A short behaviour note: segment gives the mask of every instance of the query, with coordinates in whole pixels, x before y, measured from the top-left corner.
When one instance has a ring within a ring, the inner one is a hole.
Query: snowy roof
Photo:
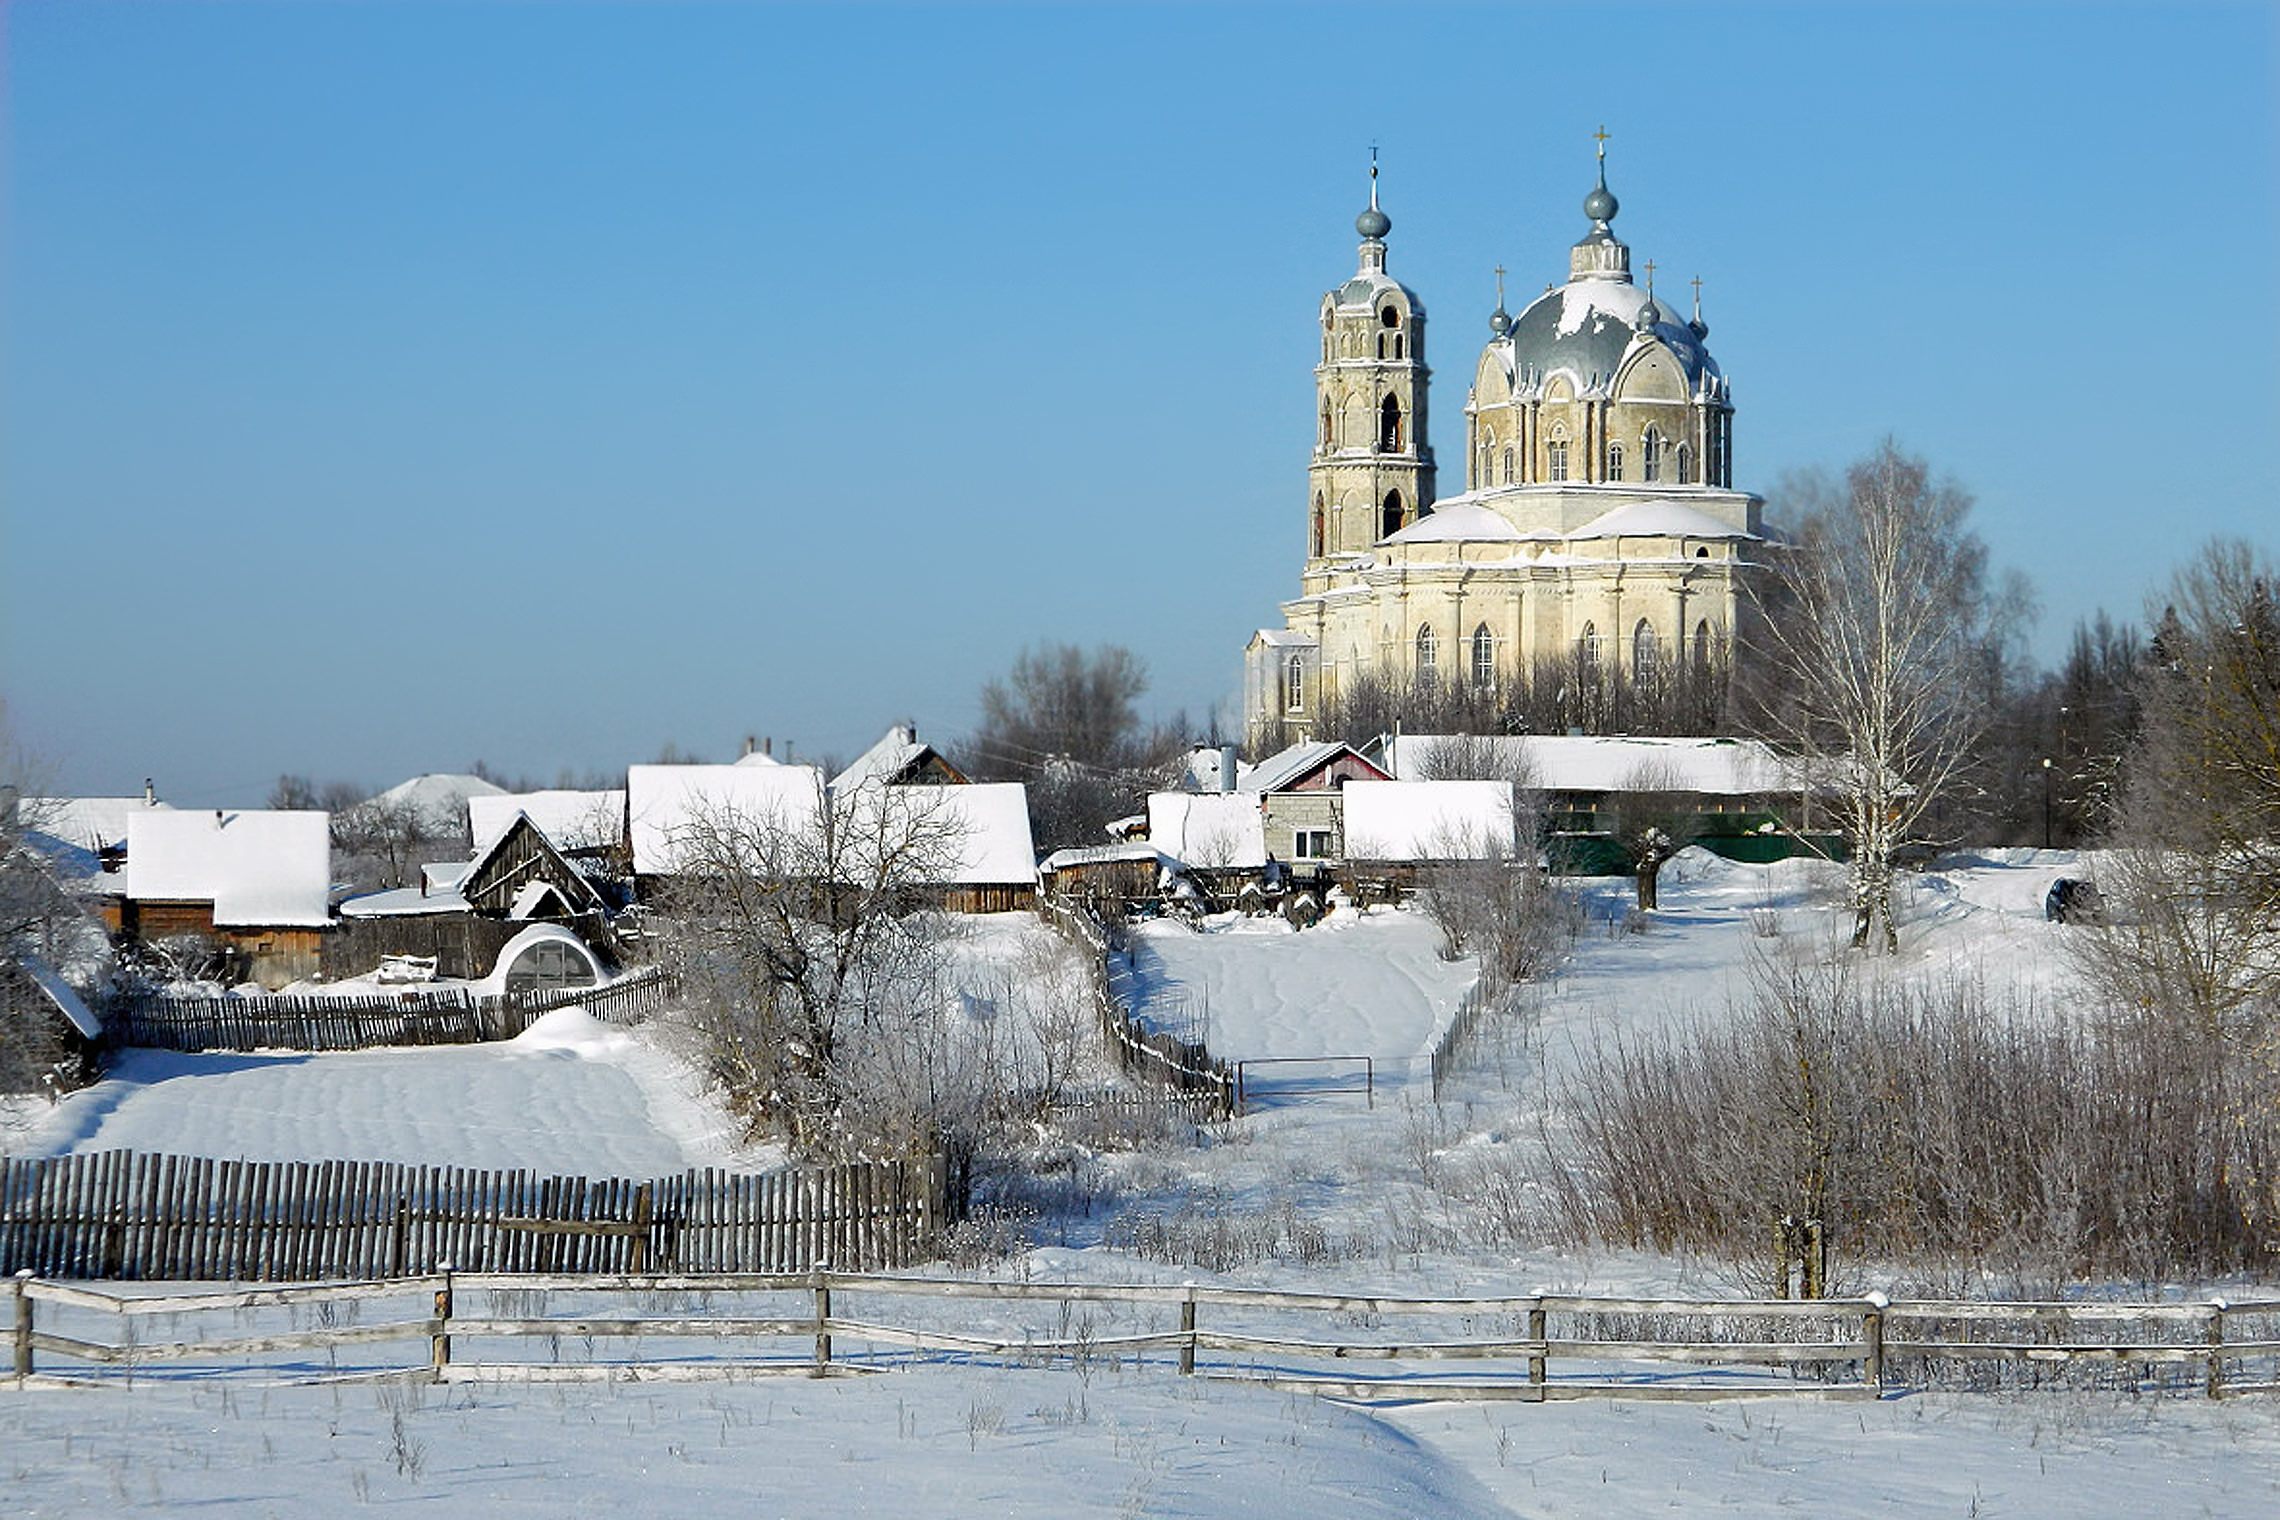
[[[1314,647],[1316,642],[1311,636],[1289,629],[1262,629],[1255,630],[1253,643],[1274,646],[1301,647]]]
[[[1219,791],[1223,775],[1223,752],[1220,746],[1198,745],[1191,749],[1184,759],[1181,784],[1183,789],[1198,791]],[[1238,757],[1235,764],[1236,790],[1244,789],[1253,768]]]
[[[1238,790],[1255,793],[1275,792],[1344,752],[1363,758],[1342,740],[1299,741],[1262,760],[1238,781]]]
[[[472,907],[454,885],[440,888],[407,887],[377,891],[346,898],[339,905],[339,914],[345,919],[468,913]]]
[[[348,810],[352,812],[384,806],[410,805],[436,831],[454,830],[468,814],[467,803],[471,797],[503,794],[504,788],[471,774],[432,773],[409,779]]]
[[[37,957],[25,956],[16,962],[80,1034],[89,1040],[100,1039],[103,1033],[102,1025],[77,994],[52,967]],[[142,803],[139,798],[134,800],[139,807]]]
[[[805,765],[734,765],[638,765],[629,767],[627,795],[634,870],[643,874],[668,873],[680,868],[696,827],[714,815],[748,825],[763,823],[812,831],[825,781],[819,769]]]
[[[1059,849],[1048,856],[1040,863],[1039,872],[1049,874],[1080,866],[1119,863],[1160,862],[1166,858],[1151,842],[1138,842]]]
[[[1509,855],[1513,847],[1512,790],[1508,783],[1493,781],[1353,781],[1343,788],[1345,852],[1350,859],[1393,861],[1488,858]]]
[[[744,755],[732,763],[738,766],[753,767],[774,767],[785,764],[768,751],[756,749]]]
[[[1464,736],[1455,742],[1491,749],[1499,762],[1531,777],[1531,784],[1553,792],[1601,792],[1625,790],[1634,780],[1655,779],[1658,787],[1720,797],[1804,790],[1803,771],[1760,741],[1707,738],[1641,738],[1593,736]],[[1402,781],[1421,781],[1437,749],[1452,736],[1404,735],[1386,742],[1384,763]]]
[[[518,814],[527,815],[551,841],[564,850],[610,847],[623,842],[626,792],[615,790],[547,790],[518,794],[501,793],[471,796],[466,800],[470,834],[478,856],[507,831]]]
[[[913,727],[899,724],[890,727],[882,737],[830,782],[835,790],[873,783],[894,784],[904,779],[911,770],[934,752],[931,746],[918,740]]]
[[[1256,793],[1211,793],[1157,792],[1148,796],[1149,844],[1162,854],[1196,868],[1259,868],[1267,859],[1261,804]]]
[[[321,811],[144,809],[130,818],[126,897],[135,901],[211,901],[217,927],[323,926],[328,920],[327,905],[330,886],[329,815]]]
[[[1467,502],[1443,503],[1386,539],[1388,543],[1491,541],[1510,542],[1523,540],[1526,536],[1500,514],[1485,506]]]
[[[1657,537],[1755,540],[1759,536],[1721,521],[1687,504],[1666,500],[1634,502],[1614,508],[1566,535],[1572,539],[1600,539],[1618,537]]]
[[[20,804],[19,817],[26,828],[90,852],[125,843],[131,818],[151,810],[171,810],[167,803],[147,801],[143,796],[74,798],[27,798]]]
[[[466,860],[423,864],[421,868],[421,888],[431,893],[455,891],[473,871],[477,863],[475,857]]]

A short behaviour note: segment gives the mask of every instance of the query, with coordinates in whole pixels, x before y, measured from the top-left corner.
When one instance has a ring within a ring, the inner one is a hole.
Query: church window
[[[1404,420],[1399,399],[1391,394],[1383,399],[1380,410],[1379,451],[1397,453],[1404,449]]]
[[[1381,311],[1381,322],[1388,330],[1397,329],[1400,325],[1400,313],[1396,307],[1389,305]]]
[[[1380,538],[1389,536],[1398,531],[1405,525],[1403,502],[1400,494],[1398,490],[1388,492],[1382,505]]]
[[[1649,425],[1641,439],[1641,479],[1647,482],[1658,482],[1661,478],[1662,438],[1657,429]]]
[[[1436,637],[1430,625],[1420,625],[1415,641],[1416,661],[1416,677],[1418,685],[1431,685],[1436,679]]]
[[[1484,623],[1477,627],[1471,641],[1471,672],[1472,684],[1476,689],[1487,690],[1495,685],[1495,663],[1494,640],[1488,626]]]
[[[1623,478],[1624,460],[1624,449],[1620,442],[1610,441],[1607,447],[1606,478],[1610,481],[1620,482]]]
[[[1634,630],[1632,657],[1632,677],[1634,684],[1643,687],[1651,684],[1656,676],[1659,657],[1659,643],[1648,620],[1641,619]]]
[[[1392,338],[1392,357],[1397,360],[1403,359],[1405,355],[1405,336],[1397,331]]]
[[[1585,684],[1594,685],[1599,681],[1600,659],[1599,637],[1594,622],[1587,621],[1583,626],[1577,644],[1577,657],[1580,676]]]
[[[1302,655],[1295,652],[1288,656],[1286,663],[1285,698],[1286,709],[1291,712],[1300,712],[1304,710],[1305,702],[1304,686],[1305,678],[1305,667]]]
[[[1385,334],[1380,333],[1376,338],[1377,356],[1381,361],[1388,357],[1388,340]]]
[[[1310,526],[1310,553],[1319,558],[1325,551],[1326,525],[1325,503],[1319,492],[1314,500]]]
[[[1508,447],[1503,451],[1502,462],[1502,483],[1509,485],[1513,483],[1514,477],[1514,463],[1515,457],[1513,448]]]
[[[1568,478],[1568,443],[1564,437],[1556,437],[1546,443],[1546,478],[1554,482],[1565,482]]]
[[[1714,638],[1711,627],[1706,619],[1698,623],[1693,642],[1693,666],[1696,679],[1705,681],[1710,675],[1714,650],[1713,646]]]
[[[1332,409],[1329,401],[1326,397],[1322,403],[1320,415],[1320,443],[1326,447],[1332,443],[1334,430]]]
[[[1690,447],[1682,443],[1675,449],[1675,470],[1677,483],[1684,485],[1693,483],[1692,459]]]

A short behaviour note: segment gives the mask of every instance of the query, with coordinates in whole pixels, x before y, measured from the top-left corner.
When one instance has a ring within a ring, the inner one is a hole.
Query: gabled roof
[[[949,886],[1032,885],[1038,876],[1024,784],[996,783],[955,786],[895,786],[874,782],[851,789],[834,791],[830,799],[841,843],[837,858],[840,871],[860,876],[879,871],[875,841],[912,852],[904,868],[912,885]]]
[[[1280,791],[1342,756],[1347,756],[1370,769],[1375,779],[1388,779],[1380,768],[1342,740],[1300,741],[1262,760],[1238,781],[1238,790],[1262,794]]]
[[[760,823],[815,834],[818,806],[824,794],[824,777],[818,768],[806,765],[738,765],[635,765],[628,769],[628,807],[634,871],[641,874],[668,874],[681,868],[702,823],[714,815],[748,825]]]
[[[528,814],[519,814],[477,858],[459,884],[459,893],[472,904],[482,904],[481,911],[495,912],[498,898],[511,887],[516,893],[508,917],[521,917],[522,894],[530,885],[550,883],[571,912],[599,912],[606,906],[600,895]]]
[[[37,957],[25,956],[13,962],[25,975],[28,980],[83,1037],[90,1040],[99,1040],[103,1033],[102,1024],[79,996],[52,967]]]
[[[1148,798],[1149,844],[1161,853],[1188,866],[1209,869],[1254,869],[1264,866],[1267,856],[1259,795],[1247,792],[1190,794],[1182,792],[1152,792]]]
[[[470,834],[476,852],[485,850],[520,814],[528,816],[558,847],[566,851],[613,847],[623,843],[626,793],[622,789],[590,790],[553,789],[519,794],[472,795],[466,800]]]
[[[125,844],[131,819],[147,811],[172,811],[168,804],[139,796],[123,797],[57,798],[25,798],[18,807],[22,826],[83,850],[95,852]]]
[[[962,785],[967,779],[931,746],[917,739],[914,726],[894,725],[875,743],[830,782],[834,790],[872,783],[903,784],[915,781],[932,760],[945,774],[937,778]]]
[[[312,927],[327,924],[330,882],[329,815],[321,811],[144,809],[130,818],[126,897],[133,901],[211,901],[216,927]]]
[[[1800,763],[1779,754],[1760,741],[1693,737],[1547,736],[1465,736],[1458,742],[1484,748],[1536,787],[1553,792],[1609,792],[1625,790],[1640,779],[1654,779],[1656,786],[1714,797],[1804,792],[1808,773]],[[1420,780],[1431,765],[1435,750],[1452,736],[1406,734],[1385,743],[1385,763],[1401,781]]]

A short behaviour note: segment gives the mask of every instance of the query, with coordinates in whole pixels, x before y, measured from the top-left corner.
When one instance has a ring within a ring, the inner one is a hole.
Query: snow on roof
[[[321,811],[144,809],[130,818],[126,896],[133,901],[211,901],[217,927],[321,926],[328,922],[327,905],[330,886],[329,815]]]
[[[1024,784],[1018,783],[989,783],[963,786],[894,789],[903,794],[922,790],[939,794],[940,804],[960,831],[958,872],[946,885],[1033,884],[1037,878],[1036,858]]]
[[[1719,520],[1691,506],[1674,501],[1658,500],[1630,503],[1612,509],[1566,535],[1569,539],[1582,540],[1621,537],[1654,537],[1757,540],[1757,535]]]
[[[714,814],[747,825],[764,823],[813,833],[825,779],[818,768],[806,765],[732,765],[638,765],[629,767],[627,795],[634,870],[642,874],[669,873],[681,867],[696,826]]]
[[[1627,790],[1638,781],[1653,780],[1657,787],[1720,796],[1800,792],[1804,787],[1804,771],[1760,741],[1710,738],[1643,738],[1600,736],[1461,736],[1453,742],[1489,749],[1499,762],[1531,777],[1531,784],[1552,792],[1602,792]],[[1401,781],[1418,781],[1431,769],[1436,750],[1454,736],[1404,735],[1387,742],[1385,763]]]
[[[834,790],[872,783],[892,784],[929,752],[931,747],[916,740],[914,727],[898,724],[890,727],[883,736],[831,781]]]
[[[471,774],[431,773],[412,778],[380,793],[349,811],[386,806],[409,805],[438,830],[454,829],[467,814],[467,801],[472,797],[504,794],[504,788]]]
[[[1289,629],[1263,629],[1255,630],[1254,642],[1273,646],[1314,647],[1316,642],[1311,636]]]
[[[24,827],[89,852],[125,843],[131,818],[152,810],[171,810],[170,805],[135,796],[127,797],[57,798],[25,798],[18,813]]]
[[[473,795],[467,799],[467,813],[476,855],[481,855],[510,827],[517,815],[526,815],[562,850],[610,847],[623,842],[626,792],[622,790],[544,790],[530,793]]]
[[[1455,542],[1471,541],[1521,541],[1525,536],[1500,514],[1485,506],[1466,502],[1451,502],[1442,504],[1386,539],[1388,543]]]
[[[103,1032],[102,1025],[76,993],[46,961],[27,955],[17,962],[81,1035],[90,1040],[101,1039]],[[134,799],[137,806],[142,806],[142,799]]]
[[[1038,868],[1042,874],[1049,874],[1080,866],[1117,863],[1160,862],[1166,858],[1151,842],[1142,842],[1063,848],[1047,856]]]
[[[747,753],[732,763],[737,766],[752,767],[774,767],[785,764],[768,751],[755,749]]]
[[[1262,760],[1238,780],[1238,791],[1257,793],[1273,792],[1350,747],[1341,741],[1317,740],[1297,742]]]
[[[477,857],[468,860],[422,864],[421,869],[421,889],[432,893],[455,891],[473,871],[478,861]]]
[[[339,905],[339,914],[345,919],[468,913],[472,907],[455,885],[436,888],[407,887],[377,891],[346,898]]]
[[[1219,791],[1223,777],[1223,750],[1221,746],[1198,745],[1190,750],[1183,763],[1182,789],[1198,791]],[[1235,765],[1235,786],[1237,790],[1247,789],[1246,782],[1254,768],[1237,757]]]
[[[535,918],[551,896],[559,912],[571,912],[571,906],[558,887],[548,880],[534,879],[523,884],[514,898],[507,915],[512,921]]]
[[[1156,792],[1148,796],[1149,844],[1160,853],[1195,868],[1260,868],[1267,859],[1261,804],[1256,793],[1212,793]]]
[[[1351,781],[1343,788],[1345,852],[1350,859],[1393,861],[1484,858],[1509,855],[1514,847],[1510,784],[1496,781]]]

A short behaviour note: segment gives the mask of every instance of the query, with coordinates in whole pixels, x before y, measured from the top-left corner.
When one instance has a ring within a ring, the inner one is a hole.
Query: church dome
[[[1366,239],[1383,240],[1390,230],[1390,218],[1374,204],[1358,215],[1355,225],[1357,232]]]
[[[1538,381],[1565,371],[1582,390],[1613,380],[1634,342],[1654,342],[1669,350],[1681,365],[1691,390],[1706,375],[1716,377],[1721,372],[1690,326],[1673,321],[1646,290],[1625,280],[1587,277],[1550,290],[1521,312],[1500,344],[1507,370],[1517,384]]]

